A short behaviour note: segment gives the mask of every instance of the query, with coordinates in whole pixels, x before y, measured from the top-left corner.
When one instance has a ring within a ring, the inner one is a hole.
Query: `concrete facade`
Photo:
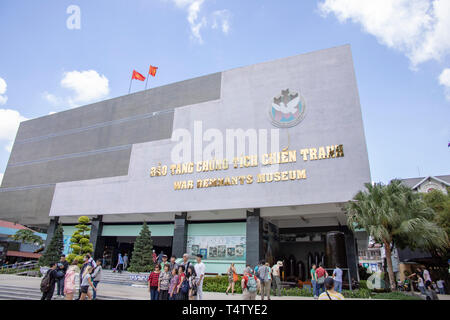
[[[327,230],[337,230],[347,222],[341,207],[371,180],[360,105],[350,46],[346,45],[213,74],[100,102],[21,123],[0,190],[0,215],[2,219],[30,225],[47,226],[51,218],[57,217],[64,223],[74,223],[79,215],[94,217],[91,237],[96,243],[96,255],[101,254],[103,225],[146,221],[150,223],[173,223],[172,252],[179,256],[186,251],[189,228],[197,222],[245,222],[246,229],[239,235],[222,235],[233,237],[246,236],[246,262],[253,265],[267,254],[263,246],[264,220],[280,229],[286,228],[315,230],[324,226]],[[283,148],[297,151],[297,161],[269,168],[262,166],[207,172],[149,177],[152,166],[174,164],[173,153],[179,143],[175,138],[181,131],[194,139],[200,134],[201,147],[191,145],[182,162],[228,159],[230,149],[237,156],[280,152]],[[256,183],[209,188],[195,188],[188,190],[174,190],[176,181],[251,175],[287,170],[305,170],[306,176],[302,179],[268,183]],[[287,89],[300,94],[305,107],[301,122],[290,128],[277,128],[269,116],[269,110],[275,98]],[[233,140],[234,146],[229,149],[227,140],[212,154],[208,148],[210,141],[201,134],[213,133],[225,139],[229,130],[255,132],[259,139],[257,149],[252,149],[246,139],[243,150],[238,151],[238,142]],[[343,145],[343,156],[319,160],[303,159],[300,149]],[[354,235],[346,234],[348,263],[356,266]],[[217,268],[224,268],[230,261],[216,263]]]
[[[23,122],[20,125],[0,189],[0,213],[3,219],[34,225],[48,226],[50,207],[52,202],[55,185],[61,182],[83,180],[127,175],[132,145],[136,143],[170,138],[172,131],[174,109],[181,106],[218,99],[220,95],[221,75],[217,73],[206,76],[188,80],[112,99]]]

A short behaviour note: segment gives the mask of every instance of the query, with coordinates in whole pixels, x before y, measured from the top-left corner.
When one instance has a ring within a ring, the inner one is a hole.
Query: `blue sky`
[[[391,179],[421,176],[450,174],[450,99],[450,34],[445,26],[450,26],[450,7],[447,0],[382,0],[378,1],[354,0],[286,1],[252,0],[127,0],[66,1],[2,0],[0,4],[0,79],[0,125],[0,178],[6,167],[11,143],[20,120],[38,117],[88,103],[127,94],[132,68],[146,74],[150,63],[159,67],[157,77],[150,79],[149,86],[158,86],[223,70],[345,44],[351,44],[360,96],[373,181],[387,182]],[[66,11],[71,4],[80,8],[80,29],[69,29],[66,24],[70,15]],[[144,85],[135,81],[131,91],[143,90]]]

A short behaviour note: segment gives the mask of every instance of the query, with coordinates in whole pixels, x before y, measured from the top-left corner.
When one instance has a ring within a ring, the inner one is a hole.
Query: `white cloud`
[[[213,17],[213,23],[212,27],[213,29],[217,29],[220,24],[221,29],[224,34],[228,34],[230,27],[230,13],[228,10],[224,9],[225,10],[220,10],[214,11],[212,15]]]
[[[440,60],[450,52],[450,0],[444,0],[325,0],[319,3],[319,9],[323,16],[333,13],[340,22],[344,23],[348,20],[361,25],[364,31],[376,37],[379,42],[389,47],[404,53],[409,59],[414,69],[421,63],[431,60]]]
[[[206,0],[170,0],[180,9],[186,10],[187,14],[187,20],[189,24],[191,33],[191,38],[201,44],[203,43],[203,39],[201,34],[201,30],[209,25],[209,20],[213,20],[212,21],[211,28],[216,29],[218,28],[219,19],[223,33],[227,34],[230,28],[229,15],[229,10],[218,10],[213,12],[211,18],[209,19],[204,15],[201,15],[202,7],[205,1]]]
[[[18,111],[9,109],[0,109],[0,142],[6,143],[5,148],[8,152],[11,152],[12,147],[20,122],[24,121],[29,119],[22,116]]]
[[[63,103],[63,99],[60,98],[50,93],[46,92],[45,91],[42,95],[43,98],[47,101],[53,106],[59,106]]]
[[[7,100],[8,100],[7,96],[4,95],[7,89],[7,85],[6,81],[2,78],[0,76],[0,105],[6,104]]]
[[[43,92],[42,97],[53,107],[61,107],[68,106],[72,108],[82,105],[95,102],[105,98],[108,96],[110,91],[109,86],[109,80],[105,75],[101,75],[95,70],[80,71],[74,70],[75,71],[65,72],[60,83],[61,87],[72,91],[72,94],[65,97],[60,97],[48,92]]]
[[[69,102],[74,105],[90,103],[104,98],[109,95],[109,80],[104,75],[100,75],[96,70],[78,71],[65,72],[61,81],[61,86],[74,91],[74,95],[69,98]]]
[[[439,81],[440,85],[444,86],[444,87],[446,98],[449,102],[450,100],[450,68],[445,68],[439,77]]]

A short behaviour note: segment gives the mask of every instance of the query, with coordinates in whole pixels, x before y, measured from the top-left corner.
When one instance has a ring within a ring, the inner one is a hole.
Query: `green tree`
[[[384,245],[391,290],[396,288],[392,264],[392,252],[394,245],[399,248],[426,249],[433,247],[444,249],[448,247],[449,243],[447,233],[433,221],[434,212],[425,202],[420,194],[403,185],[400,180],[394,180],[386,186],[380,183],[365,185],[366,190],[358,192],[353,199],[347,204],[348,225],[354,230],[362,228],[376,241]]]
[[[86,216],[82,216],[78,218],[78,223],[75,227],[76,229],[73,234],[70,240],[70,253],[67,257],[67,262],[72,263],[74,259],[78,260],[80,267],[82,264],[84,255],[93,252],[93,246],[90,242],[90,225],[89,227],[90,219]]]
[[[427,205],[433,209],[435,213],[434,220],[438,226],[445,230],[446,234],[450,239],[450,188],[447,188],[447,194],[441,191],[437,190],[433,190],[427,193],[423,193],[423,198]],[[430,248],[433,254],[442,258],[448,258],[449,254],[448,250],[443,251],[438,248]]]
[[[55,263],[59,261],[60,257],[63,252],[64,248],[63,233],[63,229],[61,224],[58,224],[56,228],[53,236],[49,244],[45,249],[41,257],[39,258],[38,263],[41,266],[49,266],[50,263],[55,262]]]
[[[134,272],[148,272],[153,271],[154,265],[152,256],[153,244],[150,231],[146,222],[145,221],[139,235],[136,239],[133,251],[132,256],[128,270]]]
[[[42,245],[43,243],[43,239],[39,236],[35,234],[32,230],[26,229],[20,229],[13,235],[11,237],[13,240],[18,241],[22,243],[26,243],[38,245]]]

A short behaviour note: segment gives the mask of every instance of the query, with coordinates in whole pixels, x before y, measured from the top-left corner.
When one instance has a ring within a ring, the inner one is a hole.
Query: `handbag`
[[[239,275],[238,277],[237,273],[233,272],[233,282],[238,282],[239,280]]]
[[[187,294],[189,290],[189,283],[187,279],[185,278],[182,283],[181,285],[180,292],[184,294]]]

